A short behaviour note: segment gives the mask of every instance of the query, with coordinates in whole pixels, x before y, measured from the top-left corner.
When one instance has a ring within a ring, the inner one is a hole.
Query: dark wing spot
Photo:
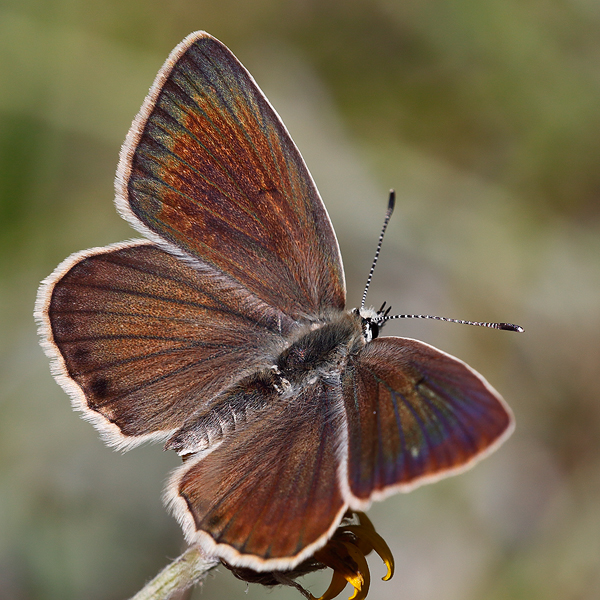
[[[91,389],[94,396],[100,399],[103,399],[107,397],[109,393],[110,384],[107,378],[102,376],[99,376],[94,379],[91,384]]]

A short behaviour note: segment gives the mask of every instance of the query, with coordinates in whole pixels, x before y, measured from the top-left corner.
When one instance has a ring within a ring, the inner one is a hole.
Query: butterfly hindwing
[[[343,377],[344,398],[348,423],[348,449],[347,478],[350,496],[349,503],[357,507],[396,491],[407,491],[418,485],[462,470],[497,447],[512,431],[513,421],[510,410],[502,399],[480,375],[461,361],[424,343],[405,338],[385,337],[374,340],[349,361]]]
[[[327,384],[320,380],[289,395],[273,386],[265,387],[263,379],[259,389],[255,380],[237,385],[222,398],[223,404],[237,405],[260,391],[268,408],[249,416],[209,454],[198,459],[190,458],[175,474],[167,491],[167,498],[184,528],[188,541],[201,543],[205,548],[237,566],[245,566],[260,570],[291,567],[325,543],[342,517],[346,508],[337,481],[338,459],[343,417],[339,386]]]
[[[247,71],[224,45],[203,31],[188,36],[173,52],[161,70],[124,144],[117,179],[117,203],[121,212],[137,229],[171,250],[218,268],[267,303],[280,309],[294,319],[318,314],[330,308],[343,308],[345,300],[344,276],[337,241],[325,208],[300,154],[280,119]]]

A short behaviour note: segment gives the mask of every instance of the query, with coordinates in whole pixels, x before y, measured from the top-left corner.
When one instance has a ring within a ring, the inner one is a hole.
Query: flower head
[[[234,567],[224,562],[225,566],[233,572],[236,577],[251,583],[260,583],[267,586],[288,585],[295,587],[309,600],[331,600],[339,595],[349,582],[354,588],[354,592],[348,600],[364,600],[367,596],[370,584],[370,573],[366,558],[373,550],[381,557],[388,570],[383,580],[388,581],[394,574],[394,559],[388,546],[381,536],[376,532],[374,526],[365,514],[348,510],[334,534],[324,547],[316,551],[312,557],[304,561],[290,571],[256,572],[250,569]],[[297,577],[329,567],[333,570],[332,580],[324,594],[317,599],[296,582]]]

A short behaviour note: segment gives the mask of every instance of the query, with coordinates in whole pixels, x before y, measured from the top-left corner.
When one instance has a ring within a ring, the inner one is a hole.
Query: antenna
[[[388,205],[382,229],[380,234],[376,251],[363,294],[360,309],[364,308],[368,291],[381,249],[384,235],[393,212],[395,204],[395,190],[390,190]]]
[[[516,324],[499,322],[478,322],[428,315],[407,315],[409,314],[387,316],[389,309],[382,315],[382,324],[387,321],[394,319],[406,318],[409,319],[431,319],[462,324],[484,327],[501,330],[520,332],[524,332],[524,328]]]

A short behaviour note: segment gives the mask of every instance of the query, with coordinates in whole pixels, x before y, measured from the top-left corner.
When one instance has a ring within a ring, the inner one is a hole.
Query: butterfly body
[[[293,568],[329,541],[347,509],[362,510],[373,501],[464,470],[499,446],[514,429],[511,410],[485,379],[462,361],[419,341],[378,335],[387,314],[370,309],[348,310],[342,261],[334,231],[309,171],[280,119],[250,75],[225,46],[204,32],[195,32],[176,47],[160,71],[123,145],[115,186],[117,210],[147,238],[89,250],[70,256],[41,284],[35,309],[43,346],[51,360],[53,374],[85,418],[93,422],[108,443],[124,450],[148,441],[163,441],[186,459],[171,477],[164,496],[184,530],[187,540],[234,565],[260,571]]]
[[[230,387],[219,393],[197,419],[192,419],[166,442],[165,448],[174,450],[184,455],[208,449],[228,435],[232,434],[246,423],[249,415],[263,409],[267,410],[275,403],[295,402],[301,391],[321,379],[338,388],[341,399],[341,381],[349,356],[357,354],[366,343],[363,331],[362,319],[356,311],[335,311],[328,319],[299,326],[297,331],[280,354],[267,361],[263,367],[237,381]]]

